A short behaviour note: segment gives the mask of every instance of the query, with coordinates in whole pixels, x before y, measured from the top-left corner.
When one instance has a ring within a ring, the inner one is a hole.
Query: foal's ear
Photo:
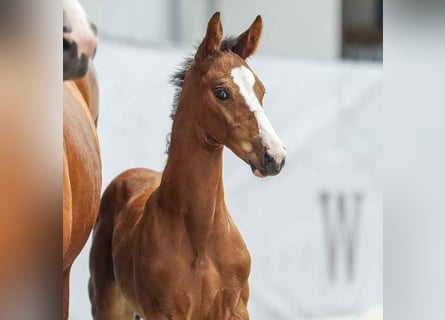
[[[208,57],[219,51],[222,39],[223,30],[222,29],[222,25],[220,19],[220,13],[216,12],[211,18],[208,23],[206,35],[199,47],[196,53],[195,58],[203,60]]]
[[[262,19],[260,15],[258,15],[255,20],[249,28],[237,38],[237,45],[231,50],[236,53],[244,59],[248,58],[251,55],[255,52],[258,47],[262,32]]]

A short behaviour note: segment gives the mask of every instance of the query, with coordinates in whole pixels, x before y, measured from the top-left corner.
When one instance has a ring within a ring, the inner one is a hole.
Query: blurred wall
[[[169,27],[168,20],[169,14],[168,9],[170,1],[154,0],[80,0],[88,13],[91,19],[98,27],[101,36],[109,37],[117,39],[148,44],[154,44],[165,43],[169,41]]]
[[[261,48],[261,53],[310,58],[333,59],[341,57],[341,0],[256,0],[254,5],[248,0],[89,0],[81,0],[91,18],[99,26],[101,36],[122,40],[154,45],[160,45],[171,44],[185,46],[195,45],[203,37],[208,19],[216,11],[221,11],[224,29],[227,34],[238,34],[245,30],[258,14],[262,15],[265,26]]]
[[[346,28],[368,28],[368,29],[373,27],[376,25],[378,17],[377,16],[378,1],[374,0],[343,0],[344,2],[343,6],[344,10],[344,24]]]

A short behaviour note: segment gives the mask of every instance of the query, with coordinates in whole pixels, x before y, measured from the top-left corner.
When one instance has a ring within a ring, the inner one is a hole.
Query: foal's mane
[[[170,115],[170,119],[174,120],[176,112],[179,102],[182,91],[185,75],[190,66],[193,62],[194,58],[194,54],[189,56],[187,56],[170,78],[170,83],[176,87],[175,91],[172,108]],[[235,37],[226,37],[221,43],[220,50],[224,52],[231,52],[238,43],[238,39]],[[166,153],[169,152],[171,131],[167,137],[167,144]]]

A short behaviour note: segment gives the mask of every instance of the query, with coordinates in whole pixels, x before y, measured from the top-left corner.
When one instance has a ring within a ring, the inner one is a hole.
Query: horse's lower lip
[[[254,175],[260,178],[265,178],[266,176],[261,173],[258,169],[255,169],[253,173],[254,173]]]
[[[267,176],[265,175],[258,169],[254,166],[252,162],[249,161],[249,164],[251,168],[253,174],[258,177],[260,178],[264,178]]]

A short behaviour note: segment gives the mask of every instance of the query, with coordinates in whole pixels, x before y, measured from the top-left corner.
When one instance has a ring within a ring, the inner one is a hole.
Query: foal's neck
[[[212,146],[204,142],[197,127],[189,114],[182,112],[179,105],[173,125],[169,155],[159,190],[159,203],[163,211],[182,216],[189,228],[193,228],[193,232],[197,231],[204,236],[210,232],[215,219],[215,215],[224,207],[224,193],[222,179],[222,160],[223,146]]]

